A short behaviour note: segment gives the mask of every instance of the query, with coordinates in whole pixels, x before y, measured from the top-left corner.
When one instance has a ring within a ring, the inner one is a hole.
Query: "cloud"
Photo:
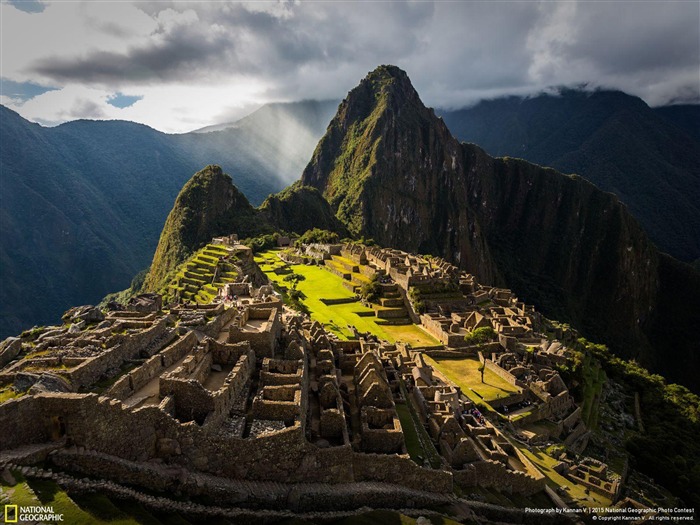
[[[106,97],[118,91],[145,97],[120,113],[162,129],[180,129],[213,123],[202,119],[230,114],[269,101],[340,98],[378,64],[392,63],[406,69],[427,105],[457,107],[500,95],[535,93],[549,86],[586,84],[622,89],[655,105],[680,100],[700,101],[700,28],[700,2],[357,2],[160,2],[46,3],[42,13],[28,13],[3,5],[3,76],[13,81],[55,86],[67,91],[79,87],[92,89],[91,100],[112,118]],[[54,108],[33,104],[35,118],[57,116]],[[188,93],[186,100],[162,94]],[[74,113],[72,104],[63,108],[64,114]],[[162,101],[169,100],[172,106],[166,109]],[[36,98],[48,102],[47,94]]]

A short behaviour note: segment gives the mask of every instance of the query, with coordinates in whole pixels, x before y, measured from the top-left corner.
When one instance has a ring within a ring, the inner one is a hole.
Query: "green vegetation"
[[[233,282],[237,277],[237,270],[230,258],[236,257],[222,245],[208,244],[198,251],[177,268],[175,273],[164,292],[167,298],[172,300],[178,297],[181,302],[196,302],[202,304],[209,304],[216,295],[220,287],[227,282]]]
[[[150,269],[146,268],[135,275],[131,282],[129,288],[118,292],[107,294],[100,302],[98,306],[104,308],[109,302],[115,302],[125,304],[133,297],[139,294],[143,286],[146,277]]]
[[[311,162],[302,176],[302,181],[310,181],[314,179],[313,171],[321,168],[324,172],[324,180],[321,184],[324,197],[329,201],[337,216],[347,227],[351,233],[357,236],[361,235],[365,229],[362,203],[365,183],[372,173],[382,147],[382,124],[391,100],[392,93],[398,90],[408,80],[405,74],[393,66],[380,66],[368,75],[361,85],[354,89],[338,109],[338,113],[318,145]],[[349,127],[341,129],[341,123],[345,123]]]
[[[323,197],[320,191],[314,187],[302,185],[300,181],[296,183],[277,194],[268,197],[259,209],[262,215],[269,223],[285,230],[300,234],[316,228],[336,233],[343,237],[347,235],[347,230],[336,217],[329,204]]]
[[[412,460],[416,462],[417,464],[422,465],[422,459],[426,457],[418,437],[416,429],[408,407],[403,403],[396,403],[396,409],[404,435],[405,442],[407,450]]]
[[[593,344],[581,338],[578,344],[580,353],[588,354],[597,361],[606,375],[622,385],[630,395],[639,394],[641,411],[645,432],[631,431],[627,433],[626,448],[632,457],[631,466],[646,474],[682,498],[691,506],[700,507],[700,494],[696,489],[700,484],[700,442],[697,438],[700,433],[700,397],[681,385],[667,384],[661,376],[651,373],[633,361],[626,361],[615,356],[603,345]],[[584,375],[586,359],[579,359],[581,365],[571,373],[581,381],[590,380],[590,375]]]
[[[11,504],[16,504],[20,506],[53,506],[55,512],[64,515],[64,522],[73,525],[131,525],[157,523],[157,521],[136,520],[131,515],[120,511],[110,515],[105,513],[96,515],[91,508],[84,508],[70,497],[54,482],[45,480],[25,479],[17,472],[13,472],[13,476],[18,482],[13,485],[8,485],[4,480],[0,480],[3,492],[9,494]],[[108,502],[108,498],[102,497]]]
[[[422,467],[424,460],[428,460],[432,468],[439,468],[442,463],[442,459],[428,433],[421,422],[419,417],[414,408],[409,397],[403,380],[401,380],[400,387],[406,403],[397,403],[396,408],[403,430],[407,449],[412,460],[413,460]]]
[[[478,359],[470,358],[433,358],[425,356],[426,363],[432,366],[461,388],[462,392],[474,402],[478,404],[484,404],[520,391],[519,388],[506,381],[487,368],[484,372],[484,382],[482,382],[480,368],[481,364]]]
[[[335,232],[324,230],[317,228],[306,231],[297,241],[297,245],[305,244],[320,243],[331,244],[339,242],[339,235]]]
[[[20,337],[27,341],[33,341],[44,331],[44,327],[39,327],[35,326],[28,330],[23,331],[20,335]]]
[[[148,274],[143,285],[143,291],[159,291],[169,282],[171,273],[194,252],[216,236],[229,234],[235,231],[242,237],[264,233],[273,229],[258,214],[245,197],[233,184],[231,178],[222,172],[221,167],[210,165],[195,174],[182,188],[166,221]]]
[[[271,234],[265,234],[254,237],[246,238],[241,241],[242,244],[249,247],[255,253],[271,249],[277,247],[280,235],[277,231]]]
[[[24,393],[19,393],[10,387],[8,386],[6,387],[0,388],[0,404],[10,399],[13,399],[21,396]]]
[[[300,305],[308,309],[312,318],[319,321],[334,333],[343,339],[351,338],[353,334],[348,325],[354,326],[359,332],[370,332],[381,338],[391,342],[402,341],[415,346],[433,346],[440,343],[416,325],[381,325],[376,322],[373,309],[363,306],[356,298],[355,294],[345,287],[341,278],[323,268],[313,265],[289,265],[279,259],[276,250],[256,254],[255,260],[266,275],[283,292],[290,288],[285,280],[285,275],[296,274],[303,276],[303,280],[298,280],[295,288],[299,293]],[[326,304],[322,300],[344,299],[348,301],[340,304]]]
[[[496,333],[492,327],[481,327],[474,330],[468,334],[464,338],[465,342],[471,345],[483,344],[493,340],[496,336]]]
[[[369,302],[374,303],[378,302],[381,294],[381,284],[380,284],[377,276],[375,275],[369,282],[365,282],[361,287],[360,295],[364,300]]]
[[[422,299],[422,294],[420,289],[416,287],[410,287],[408,294],[414,309],[419,314],[425,313],[426,309],[425,304]]]

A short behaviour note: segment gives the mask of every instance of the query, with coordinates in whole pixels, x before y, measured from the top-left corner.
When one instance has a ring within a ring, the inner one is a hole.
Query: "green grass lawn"
[[[598,425],[599,405],[603,387],[606,381],[606,376],[598,361],[592,358],[587,352],[582,365],[583,367],[584,385],[582,409],[582,417],[588,428],[595,429]]]
[[[396,403],[396,409],[404,435],[407,450],[412,460],[422,466],[422,461],[426,456],[420,443],[414,423],[411,415],[409,409],[406,404],[400,403]]]
[[[355,294],[343,286],[343,279],[323,268],[313,265],[288,265],[292,271],[304,277],[297,285],[297,289],[306,297],[301,301],[309,310],[313,319],[317,320],[338,336],[344,339],[352,338],[352,332],[347,325],[355,326],[360,332],[369,332],[392,343],[399,341],[408,343],[414,346],[437,346],[440,342],[415,325],[378,325],[373,317],[358,316],[356,312],[374,313],[372,309],[364,306],[359,302],[331,305],[324,304],[321,299],[355,298]],[[278,285],[288,287],[289,283],[284,281],[284,275],[274,274],[274,269],[286,266],[277,256],[276,251],[267,251],[256,255],[256,261],[267,277]]]
[[[494,401],[500,397],[505,397],[520,390],[519,388],[509,383],[493,372],[487,369],[484,375],[484,382],[481,381],[480,364],[479,360],[475,358],[432,358],[425,356],[426,363],[443,373],[449,379],[462,388],[463,393],[473,401],[479,403]]]

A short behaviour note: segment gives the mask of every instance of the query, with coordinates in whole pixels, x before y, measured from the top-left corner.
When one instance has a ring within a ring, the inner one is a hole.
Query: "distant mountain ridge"
[[[467,109],[439,112],[454,135],[461,140],[477,144],[491,155],[517,157],[567,173],[575,173],[589,180],[602,189],[616,194],[638,220],[659,248],[682,260],[691,261],[700,258],[700,106],[674,106],[652,109],[640,99],[617,91],[585,91],[565,89],[556,95],[544,94],[529,98],[508,97],[485,101]]]
[[[221,131],[232,128],[254,130],[261,127],[262,123],[272,126],[282,124],[288,127],[288,122],[294,122],[307,129],[316,130],[325,128],[337,109],[340,99],[317,100],[309,99],[293,102],[267,103],[251,114],[236,121],[216,124],[194,130],[192,133],[209,133],[215,131]]]
[[[0,284],[0,338],[34,325],[51,322],[72,305],[96,302],[107,293],[127,287],[134,275],[150,265],[162,226],[176,196],[191,175],[205,165],[218,163],[231,173],[237,185],[255,205],[296,179],[306,163],[333,112],[332,103],[311,103],[296,106],[283,104],[261,109],[242,120],[238,128],[203,134],[167,135],[144,125],[121,121],[77,121],[50,128],[31,123],[4,106],[0,106],[0,186],[3,192],[0,212],[0,261],[2,265],[2,280]]]

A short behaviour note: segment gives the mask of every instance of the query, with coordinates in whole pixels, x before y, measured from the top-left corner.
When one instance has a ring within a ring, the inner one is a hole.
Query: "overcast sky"
[[[700,1],[650,1],[542,2],[518,1],[446,2],[390,1],[240,2],[51,2],[4,0],[1,6],[1,102],[28,119],[49,125],[80,118],[133,120],[167,132],[184,132],[207,125],[235,120],[268,101],[341,98],[378,64],[395,64],[406,70],[425,103],[434,107],[461,107],[482,99],[508,94],[532,94],[552,86],[613,87],[641,97],[652,106],[676,102],[700,102]]]

